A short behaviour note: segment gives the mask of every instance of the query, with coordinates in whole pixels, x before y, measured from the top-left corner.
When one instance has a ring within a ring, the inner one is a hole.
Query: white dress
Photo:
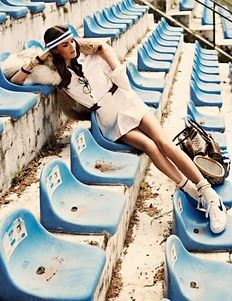
[[[105,137],[112,141],[115,141],[139,125],[143,117],[150,109],[138,96],[131,88],[126,73],[125,66],[119,63],[113,71],[109,68],[108,64],[98,55],[82,55],[78,60],[82,65],[83,71],[85,76],[88,80],[91,88],[91,93],[86,95],[83,91],[83,85],[79,83],[78,76],[72,71],[72,76],[70,85],[64,90],[68,94],[75,100],[90,109],[96,102],[100,107],[96,112],[97,121],[102,132]],[[112,86],[114,82],[118,87],[115,93],[108,92]]]

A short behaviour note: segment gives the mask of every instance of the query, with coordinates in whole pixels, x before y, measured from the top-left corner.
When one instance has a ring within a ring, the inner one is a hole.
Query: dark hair
[[[70,84],[71,80],[71,73],[68,69],[65,62],[64,58],[60,55],[56,53],[51,48],[50,52],[51,51],[53,58],[53,63],[57,69],[58,72],[62,79],[58,87],[61,89],[64,87],[66,87]],[[47,29],[44,35],[44,40],[45,44],[46,44],[61,36],[63,34],[70,29],[66,26],[62,26],[58,25]],[[75,40],[77,54],[76,58],[72,59],[71,60],[71,69],[79,76],[83,76],[82,65],[77,62],[77,58],[79,57],[80,53],[80,49],[79,45]]]

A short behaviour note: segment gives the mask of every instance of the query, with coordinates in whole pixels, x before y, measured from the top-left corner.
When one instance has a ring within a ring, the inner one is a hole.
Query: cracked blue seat
[[[198,78],[203,82],[208,83],[213,83],[220,84],[221,82],[220,78],[218,74],[216,75],[211,74],[207,73],[209,74],[203,72],[204,70],[205,69],[201,69],[200,65],[199,65],[195,63],[193,65],[193,72],[195,72],[196,73]]]
[[[157,79],[145,76],[140,74],[136,66],[136,65],[129,61],[127,63],[127,75],[131,83],[133,83],[133,85],[139,88],[146,90],[158,91],[162,93],[163,93],[165,86],[166,80],[164,79]]]
[[[56,86],[48,85],[32,84],[18,85],[13,83],[6,78],[3,72],[0,67],[0,87],[10,91],[23,92],[30,92],[41,93],[45,96],[47,96],[51,93],[56,89]],[[4,52],[0,53],[0,62],[5,60],[10,54],[9,52]],[[28,41],[24,43],[24,47],[35,47],[32,45],[36,45],[33,43],[38,42],[34,40],[30,40]]]
[[[220,108],[222,107],[222,99],[221,95],[215,94],[211,94],[203,92],[199,89],[195,82],[191,80],[190,83],[190,95],[191,99],[196,106],[216,106]]]
[[[171,63],[169,62],[158,61],[150,58],[147,53],[145,49],[142,47],[141,46],[138,50],[137,60],[138,70],[141,71],[147,71],[164,72],[168,73],[171,67]]]
[[[225,121],[223,116],[206,115],[199,112],[194,104],[190,99],[187,106],[187,112],[188,116],[186,116],[190,119],[192,119],[195,121],[199,124],[200,124],[203,129],[207,131],[211,131],[222,132],[222,134],[225,130]]]
[[[174,55],[173,54],[161,53],[160,53],[153,49],[149,41],[145,41],[142,46],[145,50],[150,58],[157,61],[169,62],[172,63],[174,59]]]
[[[191,76],[192,81],[194,81],[197,86],[199,90],[205,93],[212,94],[216,94],[221,95],[221,88],[219,84],[213,83],[206,83],[200,79],[195,71],[193,69]]]
[[[118,38],[120,34],[120,30],[118,29],[107,29],[100,26],[99,26],[91,16],[86,16],[84,19],[84,37],[89,38],[94,37],[92,38],[105,37]]]
[[[45,4],[44,2],[40,2],[32,3],[31,1],[27,0],[28,1],[22,0],[0,0],[7,5],[15,7],[27,7],[32,13],[36,13],[41,12],[45,9]]]
[[[179,3],[179,10],[184,11],[192,11],[194,7],[195,3],[194,0],[181,0]]]
[[[96,142],[101,146],[106,149],[113,151],[129,152],[131,151],[135,152],[136,150],[132,147],[129,145],[125,144],[122,142],[114,142],[109,140],[105,137],[103,135],[101,131],[97,122],[96,115],[96,113],[95,112],[91,112],[91,132]]]
[[[177,47],[172,47],[162,46],[159,44],[158,43],[151,35],[148,39],[148,41],[154,50],[155,51],[158,53],[164,54],[168,54],[175,55],[177,49],[175,48]]]
[[[3,13],[5,12],[0,12],[0,24],[4,23],[7,19],[7,14]]]
[[[98,11],[94,13],[94,19],[98,25],[104,28],[109,29],[118,29],[121,33],[126,31],[127,29],[127,28],[126,24],[116,24],[109,21],[105,18],[103,13]]]
[[[0,289],[0,296],[1,300],[19,301],[20,300],[29,301],[33,300],[38,301],[47,300],[68,301],[81,300],[86,301],[93,300],[95,292],[101,276],[105,263],[105,252],[99,248],[92,246],[70,242],[57,238],[46,230],[42,226],[30,212],[24,209],[16,209],[1,220],[0,235],[1,240],[0,247],[0,265],[1,263],[0,275],[2,282]]]
[[[220,251],[231,250],[232,246],[231,227],[232,229],[232,217],[228,214],[228,221],[226,229],[218,235],[213,234],[210,229],[209,224],[209,219],[205,217],[205,212],[201,211],[197,209],[197,201],[188,196],[182,191],[179,190],[174,193],[173,200],[173,234],[177,235],[180,239],[187,250],[192,251],[207,252]],[[230,206],[232,203],[232,198],[230,193]]]
[[[146,105],[156,108],[158,108],[162,100],[162,93],[158,91],[146,90],[143,89],[138,87],[131,82],[130,83],[131,87],[133,90],[133,91],[137,93],[139,97]]]
[[[99,189],[88,186],[78,181],[72,174],[64,162],[57,160],[52,160],[43,168],[40,179],[40,220],[42,224],[47,230],[57,232],[74,233],[78,234],[83,233],[87,234],[92,233],[98,234],[106,232],[113,236],[117,230],[123,211],[125,204],[124,194],[108,190]]]
[[[20,118],[36,105],[37,101],[37,97],[35,94],[31,93],[24,93],[12,91],[7,90],[0,87],[0,116],[9,116],[16,120]]]
[[[114,24],[126,24],[127,28],[131,28],[133,24],[133,20],[125,19],[121,19],[113,14],[112,12],[109,8],[105,8],[102,10],[103,14],[108,21]]]
[[[7,5],[0,0],[0,12],[8,14],[11,17],[15,19],[18,19],[26,16],[29,11],[27,7],[15,7],[8,5]]]
[[[167,274],[167,288],[169,300],[188,301],[186,300],[196,301],[205,300],[216,301],[220,300],[227,301],[231,301],[231,292],[230,285],[231,281],[232,267],[230,263],[219,262],[211,260],[203,259],[191,254],[186,250],[178,237],[172,234],[167,240],[166,245],[165,254]]]
[[[161,21],[164,25],[165,28],[170,31],[183,33],[183,29],[182,27],[178,27],[169,25],[169,24],[165,18],[163,17],[161,17]]]
[[[107,150],[101,147],[94,139],[90,132],[86,128],[77,127],[71,137],[70,151],[71,153],[71,170],[74,175],[79,181],[90,184],[98,184],[102,185],[105,184],[110,185],[121,184],[129,186],[133,185],[138,171],[140,159],[139,156],[132,154],[120,153]]]

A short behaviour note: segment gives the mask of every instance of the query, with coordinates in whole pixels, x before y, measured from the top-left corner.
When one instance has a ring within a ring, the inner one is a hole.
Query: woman
[[[39,57],[37,56],[34,61],[27,65],[22,67],[11,79],[12,82],[22,84],[35,65],[43,63],[43,61],[48,55],[52,55],[54,64],[58,72],[62,79],[59,85],[59,87],[75,100],[91,110],[95,110],[99,125],[105,137],[113,141],[119,140],[145,152],[149,156],[156,167],[171,179],[183,190],[199,202],[200,207],[206,211],[206,216],[209,216],[210,228],[213,233],[220,233],[225,229],[227,221],[227,216],[225,207],[219,197],[208,182],[202,175],[190,158],[183,152],[171,141],[167,138],[162,128],[149,108],[140,100],[135,92],[131,88],[123,66],[118,60],[111,47],[105,44],[93,43],[90,55],[84,38],[76,41],[67,26],[54,26],[46,31],[44,37],[45,44],[48,51]],[[81,49],[86,55],[80,54]]]

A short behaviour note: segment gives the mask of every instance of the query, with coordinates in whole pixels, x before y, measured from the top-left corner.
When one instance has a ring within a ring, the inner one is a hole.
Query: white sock
[[[219,204],[219,197],[215,191],[211,186],[211,184],[205,179],[203,179],[197,183],[196,186],[200,195],[202,195],[202,196],[204,200],[204,206],[206,210],[207,208],[209,203],[214,202]]]
[[[180,183],[177,184],[177,186],[188,194],[194,199],[197,200],[198,198],[198,192],[194,183],[193,183],[188,179],[184,176],[183,177]]]

